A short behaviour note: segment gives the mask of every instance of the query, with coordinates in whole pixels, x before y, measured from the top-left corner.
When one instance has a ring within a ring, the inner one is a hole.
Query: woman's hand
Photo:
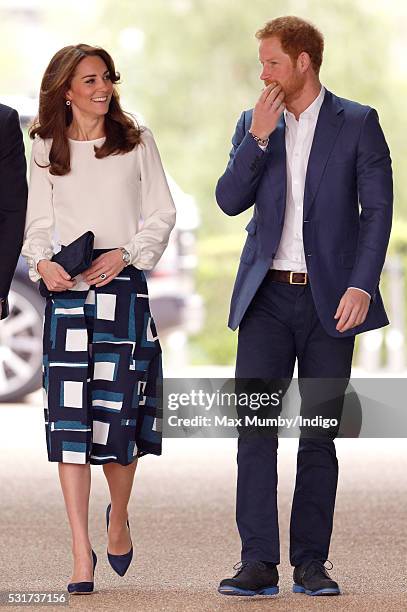
[[[57,292],[60,291],[64,291],[72,288],[76,283],[76,281],[71,279],[70,275],[65,271],[63,267],[59,264],[46,259],[38,261],[37,268],[38,272],[41,276],[48,290]]]
[[[115,249],[101,255],[93,261],[91,267],[84,271],[82,275],[83,280],[90,285],[94,284],[98,287],[102,287],[110,282],[123,270],[126,265],[122,257],[122,251],[119,249]],[[100,274],[105,274],[106,278],[100,278]]]

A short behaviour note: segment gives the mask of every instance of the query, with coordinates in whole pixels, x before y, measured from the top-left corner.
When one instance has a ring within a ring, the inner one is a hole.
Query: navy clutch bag
[[[91,231],[87,231],[67,246],[62,247],[61,251],[54,255],[51,260],[61,265],[64,269],[72,278],[89,268],[92,262],[95,234]],[[50,297],[53,292],[50,292],[41,278],[39,289],[40,294],[44,297]]]

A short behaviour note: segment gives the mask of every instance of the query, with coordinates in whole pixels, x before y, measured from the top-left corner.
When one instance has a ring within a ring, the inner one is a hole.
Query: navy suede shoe
[[[218,588],[218,592],[224,595],[237,596],[274,595],[279,592],[278,583],[279,578],[276,565],[259,561],[242,561],[233,567],[238,570],[233,578],[227,578],[222,580]]]
[[[132,560],[133,554],[133,546],[132,544],[129,552],[122,555],[116,555],[110,554],[107,549],[107,554],[108,560],[111,566],[118,575],[124,576]],[[108,531],[111,506],[110,502],[106,510],[106,519],[107,531]],[[129,522],[127,520],[127,526],[130,532]]]
[[[94,581],[81,581],[83,582],[69,583],[67,589],[70,594],[75,594],[79,595],[88,594],[94,592]],[[97,561],[97,557],[95,553],[92,548],[93,570],[93,575],[94,573]]]
[[[312,559],[294,568],[293,576],[294,580],[293,593],[304,593],[313,596],[327,596],[340,595],[340,590],[338,584],[329,576],[323,560],[314,560]],[[333,566],[330,561],[332,568]]]

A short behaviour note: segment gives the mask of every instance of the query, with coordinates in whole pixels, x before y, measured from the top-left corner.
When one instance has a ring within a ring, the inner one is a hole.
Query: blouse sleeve
[[[48,164],[48,157],[44,140],[36,136],[33,142],[30,165],[30,175],[26,219],[22,254],[25,258],[29,267],[29,277],[34,282],[42,278],[37,270],[37,264],[42,259],[51,259],[53,255],[53,243],[54,217],[52,197],[52,185],[47,168],[43,168],[36,164],[36,160],[41,166]]]
[[[143,143],[138,146],[139,152],[141,179],[141,216],[143,220],[143,225],[141,229],[128,243],[122,246],[131,254],[130,263],[137,268],[149,270],[154,267],[162,255],[168,243],[170,234],[175,224],[176,210],[165,175],[158,149],[151,131],[146,127],[142,134]]]

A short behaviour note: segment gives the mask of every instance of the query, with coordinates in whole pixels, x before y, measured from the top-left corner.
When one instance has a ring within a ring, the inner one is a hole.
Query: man
[[[24,152],[24,145],[17,112],[10,107],[0,104],[0,263],[0,319],[4,319],[9,313],[7,297],[22,245],[26,214],[27,198],[26,163]]]
[[[337,379],[340,391],[332,405],[339,416],[350,374],[355,335],[389,324],[378,287],[391,229],[392,215],[392,175],[390,154],[375,109],[338,97],[323,87],[319,79],[323,50],[323,36],[312,24],[295,17],[283,17],[270,21],[257,34],[262,71],[260,77],[266,85],[253,110],[243,112],[237,124],[229,163],[216,188],[217,203],[227,215],[236,215],[254,206],[253,216],[246,228],[248,235],[243,251],[232,297],[229,327],[239,330],[236,370],[236,379],[291,379],[297,357],[302,406],[307,399],[307,380],[318,378],[317,397],[324,395],[323,379]],[[241,566],[235,576],[220,582],[219,593],[234,595],[274,594],[278,592],[279,537],[277,511],[277,436],[261,436],[239,432],[238,446],[237,523],[242,542]],[[334,440],[337,428],[328,436],[300,436],[297,460],[297,475],[290,522],[290,561],[294,569],[294,591],[314,595],[339,595],[339,586],[325,569],[332,530],[338,471]]]

